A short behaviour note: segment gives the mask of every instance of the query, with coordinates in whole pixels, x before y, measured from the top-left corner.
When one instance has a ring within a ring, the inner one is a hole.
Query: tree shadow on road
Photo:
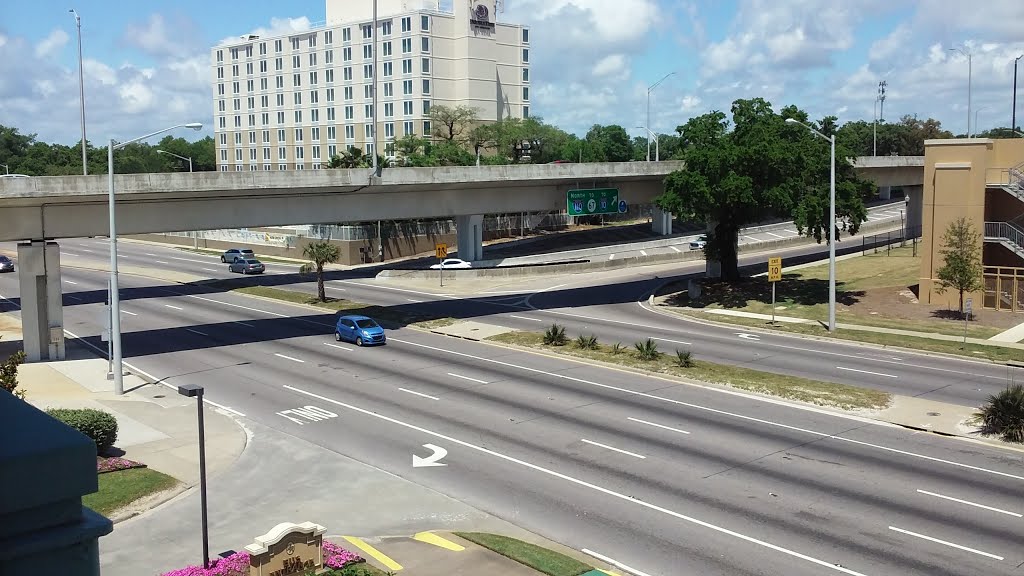
[[[763,276],[758,278],[742,278],[734,281],[706,280],[701,283],[701,297],[692,301],[685,290],[670,297],[668,303],[674,306],[687,306],[693,308],[702,308],[712,305],[728,308],[743,308],[749,306],[751,302],[759,302],[770,306],[772,302],[772,286]],[[795,305],[806,306],[828,303],[828,279],[804,279],[798,274],[784,274],[782,280],[776,282],[776,303],[786,301]],[[842,289],[842,283],[838,283],[836,293],[837,304],[848,306],[854,305],[865,295],[865,291],[855,290],[846,291]]]

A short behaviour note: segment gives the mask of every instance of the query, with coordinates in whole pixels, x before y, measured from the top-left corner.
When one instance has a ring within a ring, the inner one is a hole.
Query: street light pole
[[[82,153],[83,175],[88,175],[87,156],[84,95],[84,81],[81,28],[81,19],[75,8],[68,11],[74,15],[77,29],[78,49],[80,99],[81,143]]]
[[[816,135],[830,142],[830,191],[829,214],[829,296],[828,325],[828,331],[834,334],[836,327],[835,309],[836,305],[836,277],[835,266],[836,258],[835,254],[836,232],[835,197],[836,184],[835,179],[835,135],[827,136],[816,129],[793,118],[787,118],[786,122],[802,125]]]
[[[648,132],[647,153],[647,161],[651,161],[651,134],[653,133],[650,129],[650,102],[651,92],[667,79],[675,74],[674,70],[664,76],[652,85],[648,87],[647,92],[646,117],[646,128]]]
[[[1011,130],[1017,130],[1016,119],[1016,104],[1017,82],[1017,66],[1019,59],[1024,58],[1024,54],[1023,54],[1015,58],[1014,63],[1014,76],[1013,87],[1012,110]]]
[[[652,132],[649,128],[639,126],[635,128],[641,128],[645,130],[648,134],[648,140],[650,141],[651,138],[654,138],[655,144],[655,161],[660,161],[660,143],[657,135]]]
[[[877,156],[877,126],[879,121],[884,114],[885,88],[888,83],[884,80],[879,82],[879,86],[875,101],[875,119],[873,133],[873,156]],[[881,105],[881,115],[879,112],[879,105]]]
[[[201,508],[203,563],[204,569],[209,569],[209,550],[206,475],[205,450],[205,441],[203,399],[204,387],[194,384],[178,385],[179,395],[197,398],[198,418],[199,452]]]
[[[972,93],[972,58],[973,54],[968,50],[967,50],[966,45],[962,48],[951,48],[947,50],[958,52],[967,57],[969,66],[968,89],[967,123],[967,137],[971,138],[971,115]]]
[[[377,158],[378,154],[377,145],[377,138],[378,98],[377,91],[378,87],[377,68],[377,62],[378,56],[377,52],[378,20],[378,4],[377,0],[373,0],[372,47],[373,58],[372,69],[371,89],[372,101],[371,136],[373,152],[372,155],[373,176],[380,176],[380,169]]]
[[[189,164],[189,172],[192,173],[193,171],[192,157],[185,157],[159,149],[157,151],[158,154],[165,154],[170,155],[182,160],[187,160]]]
[[[110,257],[110,288],[111,328],[110,338],[113,357],[112,361],[114,372],[114,391],[116,395],[123,395],[123,369],[120,324],[119,291],[117,260],[117,246],[114,178],[114,151],[132,143],[182,127],[198,130],[202,128],[202,123],[189,123],[166,128],[125,142],[117,143],[111,138],[108,142],[108,205]]]

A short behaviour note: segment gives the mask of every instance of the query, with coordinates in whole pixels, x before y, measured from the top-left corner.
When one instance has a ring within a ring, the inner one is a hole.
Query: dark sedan
[[[265,267],[259,260],[253,259],[238,259],[229,264],[229,272],[239,272],[243,274],[259,274],[265,272]]]
[[[0,254],[0,272],[15,272],[15,267],[14,262],[8,257]]]

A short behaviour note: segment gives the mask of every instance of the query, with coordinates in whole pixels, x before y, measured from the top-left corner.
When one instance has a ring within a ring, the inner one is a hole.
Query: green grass
[[[627,368],[674,376],[683,377],[703,382],[726,385],[738,389],[825,406],[847,409],[879,409],[887,407],[891,401],[891,395],[881,391],[764,372],[748,368],[711,363],[694,356],[695,367],[683,368],[678,365],[674,349],[663,349],[664,353],[658,360],[645,361],[638,358],[635,350],[623,351],[614,355],[612,346],[600,345],[594,350],[583,350],[579,348],[544,346],[542,333],[515,331],[490,337],[488,340],[552,352],[562,355],[605,362]]]
[[[342,299],[328,298],[326,302],[322,302],[315,296],[307,293],[264,286],[231,287],[216,282],[211,285],[224,287],[230,291],[294,303],[313,306],[334,311],[368,316],[375,319],[387,328],[399,325],[410,325],[427,329],[439,328],[455,323],[457,319],[449,317],[436,317],[426,314],[396,310],[390,307],[373,305]]]
[[[456,535],[518,562],[549,576],[578,576],[592,570],[591,567],[565,555],[539,546],[501,535],[473,532],[455,532]]]
[[[386,576],[391,573],[385,572],[365,562],[353,564],[339,570],[329,570],[324,574],[331,576]]]
[[[168,489],[177,484],[177,480],[160,472],[147,468],[130,469],[99,474],[99,490],[95,493],[83,496],[82,501],[84,505],[103,515],[107,515],[145,496]]]

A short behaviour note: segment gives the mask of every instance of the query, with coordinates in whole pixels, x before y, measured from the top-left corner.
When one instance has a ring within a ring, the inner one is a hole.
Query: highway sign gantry
[[[576,189],[568,190],[566,194],[567,212],[568,216],[583,216],[597,214],[614,214],[620,211],[619,189],[615,188],[599,188],[595,189]]]

